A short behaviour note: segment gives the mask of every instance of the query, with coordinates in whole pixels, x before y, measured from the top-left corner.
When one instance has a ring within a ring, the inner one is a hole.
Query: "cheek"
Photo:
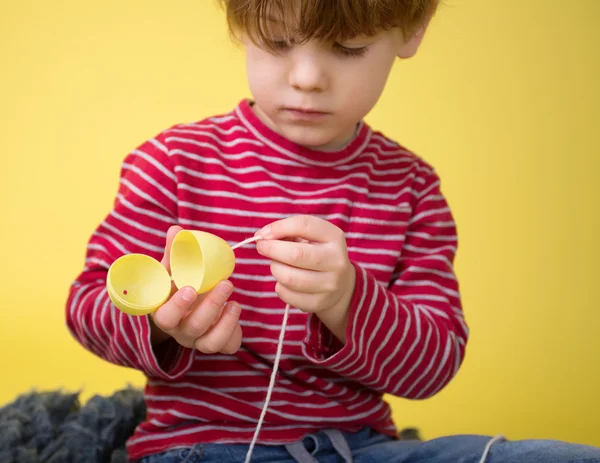
[[[353,95],[351,104],[355,107],[357,111],[369,111],[376,103],[380,97],[387,81],[393,60],[378,60],[368,60],[364,62],[351,71],[346,72],[344,77],[346,80],[348,75],[352,76],[350,85],[348,89],[347,93]]]
[[[346,98],[347,116],[353,119],[364,117],[368,111],[370,111],[380,96],[381,92],[381,85],[373,80],[373,75],[369,73],[365,73],[364,78],[360,80],[357,77],[349,88],[345,95],[352,95]]]
[[[252,94],[255,100],[263,100],[268,99],[269,93],[271,96],[278,86],[277,81],[279,75],[276,69],[275,63],[271,63],[269,59],[262,56],[258,56],[253,53],[247,53],[247,58],[246,63],[248,83]]]

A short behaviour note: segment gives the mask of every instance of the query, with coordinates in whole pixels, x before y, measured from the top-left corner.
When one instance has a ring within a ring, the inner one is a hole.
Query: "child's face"
[[[256,45],[250,39],[245,39],[248,78],[255,105],[255,111],[266,124],[286,138],[298,144],[315,149],[339,149],[353,137],[358,122],[363,119],[376,103],[382,92],[396,56],[408,57],[416,51],[414,40],[405,41],[400,30],[384,31],[373,37],[355,38],[342,43],[324,43],[314,40],[300,44],[289,44],[281,40],[274,27],[272,39],[278,49],[276,53]]]

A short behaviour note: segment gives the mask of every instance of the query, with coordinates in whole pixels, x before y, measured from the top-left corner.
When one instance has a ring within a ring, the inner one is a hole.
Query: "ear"
[[[412,57],[415,55],[421,44],[426,31],[433,16],[433,12],[429,14],[424,22],[417,30],[413,32],[411,36],[404,38],[399,48],[397,56],[402,59],[407,59]]]

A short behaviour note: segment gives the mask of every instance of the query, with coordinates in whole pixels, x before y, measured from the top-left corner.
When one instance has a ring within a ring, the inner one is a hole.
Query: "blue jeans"
[[[367,428],[355,434],[323,431],[307,436],[303,441],[285,446],[255,446],[251,462],[277,462],[282,463],[307,462],[334,463],[341,462],[370,463],[479,463],[491,439],[490,437],[469,435],[439,438],[423,442],[419,441],[397,440],[375,433]],[[600,449],[592,447],[549,440],[535,440],[513,441],[499,440],[491,444],[484,463],[600,463]],[[143,458],[139,463],[212,463],[244,462],[249,445],[231,444],[198,444],[191,448],[171,450],[164,453]]]

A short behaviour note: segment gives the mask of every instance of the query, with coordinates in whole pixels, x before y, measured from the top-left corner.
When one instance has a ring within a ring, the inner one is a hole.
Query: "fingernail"
[[[240,315],[242,310],[240,305],[237,303],[232,303],[229,305],[229,309],[230,311],[233,315],[238,316]]]
[[[194,300],[196,297],[196,292],[193,288],[189,287],[187,287],[183,289],[182,293],[182,297],[186,302],[190,302]]]
[[[222,294],[227,295],[228,295],[232,292],[233,288],[233,285],[230,283],[226,281],[224,281],[219,283],[219,290]]]
[[[257,231],[257,236],[259,236],[264,239],[268,239],[269,235],[270,237],[271,230],[269,226],[266,226],[258,232]]]

